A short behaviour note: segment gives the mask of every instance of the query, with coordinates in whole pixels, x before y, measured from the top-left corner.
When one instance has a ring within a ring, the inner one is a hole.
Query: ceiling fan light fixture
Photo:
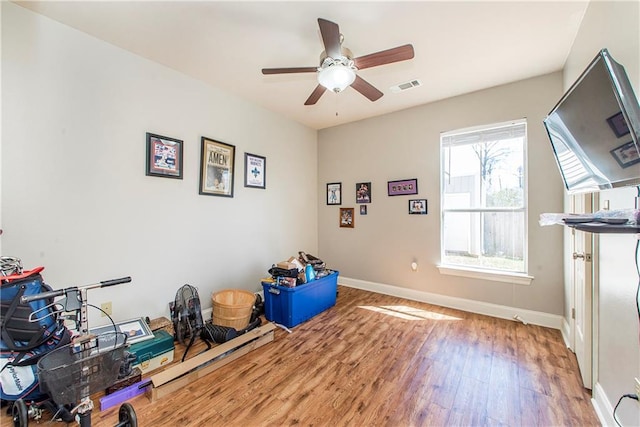
[[[319,84],[332,91],[337,93],[342,91],[353,83],[356,77],[355,69],[352,67],[339,62],[335,62],[331,65],[320,69],[318,73],[318,80]]]
[[[360,70],[411,59],[415,56],[412,44],[408,44],[358,57],[354,57],[351,51],[342,45],[344,38],[340,32],[338,24],[318,17],[318,23],[324,49],[320,55],[320,67],[312,67],[263,68],[262,73],[266,75],[271,74],[304,73],[316,72],[318,84],[304,104],[306,106],[315,104],[327,89],[337,93],[342,91],[350,86],[372,102],[376,101],[384,95],[381,91],[356,74]]]

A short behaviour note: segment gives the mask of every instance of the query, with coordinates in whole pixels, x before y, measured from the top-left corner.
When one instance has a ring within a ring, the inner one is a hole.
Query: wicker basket
[[[212,301],[213,305],[212,312],[212,323],[216,325],[232,327],[238,330],[245,328],[249,324],[255,300],[255,294],[245,290],[228,289],[215,292],[212,296]]]
[[[165,317],[159,317],[161,318],[150,319],[150,329],[154,332],[160,330],[164,330],[172,336],[175,336],[174,329],[172,321]]]

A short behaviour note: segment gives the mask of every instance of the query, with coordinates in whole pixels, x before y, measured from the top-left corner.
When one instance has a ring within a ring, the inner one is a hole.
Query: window
[[[442,212],[441,243],[441,265],[446,267],[502,273],[527,274],[527,250],[526,149],[526,120],[518,121],[441,133],[441,208]]]

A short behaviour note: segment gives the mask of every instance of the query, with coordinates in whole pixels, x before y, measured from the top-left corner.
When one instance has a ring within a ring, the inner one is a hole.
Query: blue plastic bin
[[[308,283],[291,288],[279,286],[274,283],[262,282],[265,304],[265,317],[269,320],[283,325],[287,327],[293,327],[311,318],[335,305],[336,301],[338,272],[334,270],[331,274]]]

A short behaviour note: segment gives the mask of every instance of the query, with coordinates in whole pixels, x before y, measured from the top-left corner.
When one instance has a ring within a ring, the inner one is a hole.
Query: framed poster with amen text
[[[202,136],[201,141],[200,188],[198,194],[207,195],[233,197],[234,182],[235,146],[217,141]]]

